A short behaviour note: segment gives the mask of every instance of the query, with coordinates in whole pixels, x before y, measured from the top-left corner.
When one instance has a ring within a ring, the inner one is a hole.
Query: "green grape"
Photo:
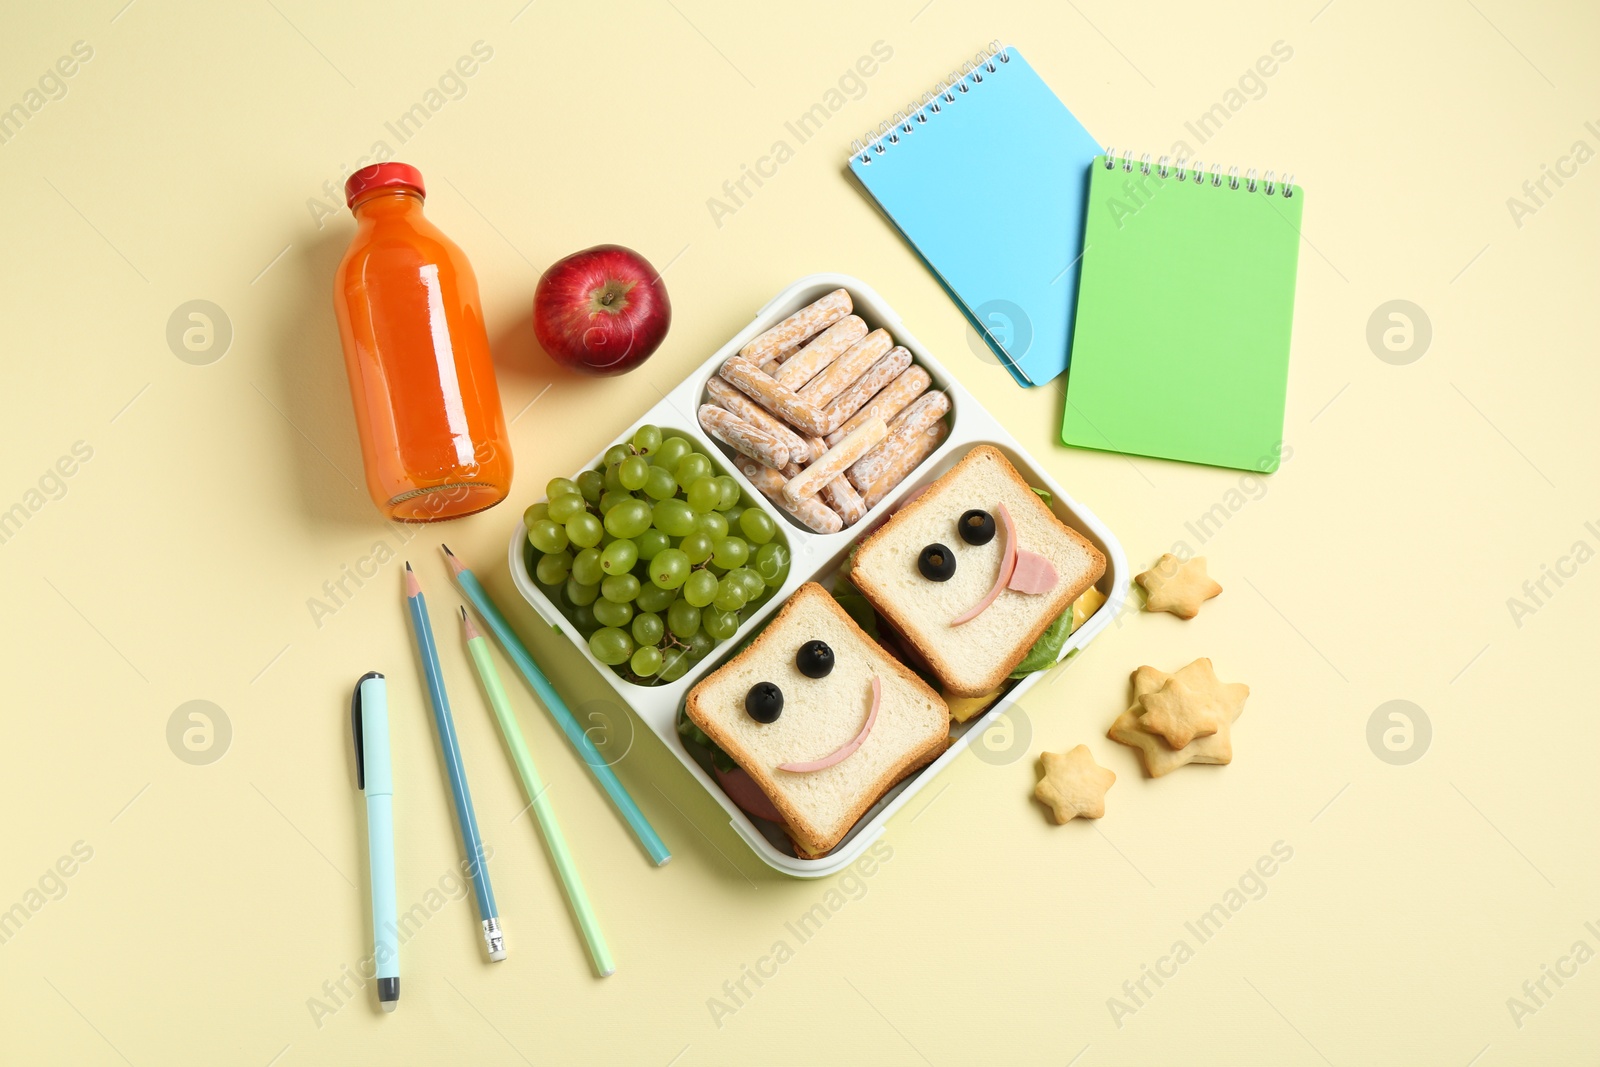
[[[644,488],[646,495],[655,500],[661,500],[668,499],[676,495],[678,488],[676,481],[671,471],[660,467],[653,466],[649,468]]]
[[[791,558],[788,547],[780,541],[774,541],[763,545],[756,551],[753,562],[753,568],[769,588],[775,588],[781,585],[788,576]]]
[[[679,486],[685,490],[698,479],[709,475],[713,472],[709,458],[699,453],[689,453],[681,460],[675,469],[675,477]]]
[[[538,521],[548,517],[548,503],[540,502],[531,505],[524,511],[523,520],[525,527],[530,528]]]
[[[737,505],[722,512],[724,518],[729,524],[730,531],[738,529],[743,512],[747,509],[742,506]]]
[[[701,532],[695,532],[684,537],[677,547],[685,554],[691,565],[698,565],[711,558],[714,548],[714,544],[710,536]]]
[[[606,513],[605,525],[607,530],[618,538],[633,538],[643,533],[652,526],[653,514],[652,508],[646,501],[630,498],[619,503]]]
[[[717,594],[713,601],[714,607],[720,611],[736,613],[743,608],[748,599],[742,582],[730,576],[726,576],[719,582]]]
[[[688,639],[690,659],[696,663],[701,659],[717,644],[717,640],[702,628],[701,630]]]
[[[713,557],[717,566],[730,570],[742,566],[749,557],[749,546],[743,539],[729,536],[717,543]]]
[[[654,647],[640,647],[633,654],[630,660],[630,667],[634,674],[647,678],[655,675],[661,670],[663,658],[661,651]]]
[[[632,454],[631,448],[626,444],[619,443],[611,447],[604,455],[604,464],[609,467],[619,465]]]
[[[631,574],[612,574],[603,579],[600,586],[602,598],[615,603],[629,603],[638,596],[641,586],[639,579]]]
[[[540,559],[536,567],[536,577],[539,582],[546,585],[556,585],[565,582],[570,572],[573,556],[569,551],[563,551],[547,554]]]
[[[642,583],[636,602],[639,610],[658,613],[666,610],[679,594],[677,589],[664,589],[652,583]]]
[[[598,470],[586,470],[578,475],[575,480],[585,501],[590,504],[597,504],[604,489],[604,477],[602,472]]]
[[[602,487],[604,491],[617,492],[625,491],[620,481],[619,466],[615,465],[607,465],[604,470],[602,476]]]
[[[580,633],[586,635],[592,632],[599,625],[590,605],[582,605],[574,607],[569,614],[569,618]]]
[[[652,465],[661,467],[670,473],[675,472],[678,463],[694,449],[691,443],[680,436],[667,437],[650,458]]]
[[[690,565],[682,550],[668,548],[660,553],[650,562],[650,578],[655,585],[664,589],[676,589],[684,583],[690,571]]]
[[[692,606],[700,608],[710,604],[716,595],[718,584],[717,578],[708,571],[701,569],[696,569],[683,585],[683,598]]]
[[[627,626],[634,614],[634,606],[630,603],[619,603],[603,597],[594,602],[590,609],[593,613],[594,617],[601,625],[617,627]]]
[[[657,502],[653,509],[653,522],[655,527],[671,537],[684,537],[695,530],[696,517],[686,502],[676,499],[668,499]]]
[[[547,484],[546,491],[547,498],[552,501],[563,495],[577,495],[581,497],[581,492],[577,483],[570,479],[562,477],[552,478]]]
[[[687,487],[685,495],[690,508],[697,513],[704,513],[713,511],[720,500],[720,489],[715,478],[707,476],[697,479]]]
[[[638,557],[638,550],[635,542],[626,538],[620,538],[609,545],[602,551],[601,564],[603,571],[610,575],[623,575],[632,568]]]
[[[699,630],[701,621],[701,610],[679,598],[670,606],[667,617],[667,624],[673,634],[680,638],[690,638]]]
[[[547,518],[535,520],[528,530],[528,539],[534,548],[544,553],[560,551],[568,547],[570,533],[561,525]]]
[[[574,574],[567,581],[564,592],[568,601],[576,606],[585,606],[592,605],[599,596],[599,585],[594,583],[581,583]]]
[[[597,585],[605,575],[601,565],[602,553],[598,548],[584,548],[575,555],[571,568],[572,575],[581,583],[589,585]]]
[[[618,467],[618,479],[626,489],[632,491],[642,489],[646,484],[650,467],[648,462],[643,456],[635,455],[625,459]]]
[[[722,512],[726,512],[732,509],[739,503],[742,493],[738,484],[730,475],[722,475],[715,479],[720,491],[720,499],[715,509]]]
[[[587,506],[584,499],[580,494],[565,494],[552,498],[549,504],[549,519],[557,523],[566,523],[585,511]]]
[[[658,450],[662,442],[662,434],[659,428],[650,424],[640,425],[632,437],[631,443],[636,454],[643,456],[648,456]]]
[[[682,677],[692,664],[689,657],[683,649],[674,648],[668,650],[663,658],[663,663],[659,676],[662,680],[670,682]]]
[[[606,664],[615,666],[627,661],[633,652],[633,641],[625,631],[611,626],[607,626],[594,632],[589,638],[588,643],[591,651],[597,659]]]
[[[649,561],[662,550],[670,546],[670,537],[658,529],[651,528],[632,538],[636,545],[639,560]]]
[[[728,571],[727,578],[738,582],[744,590],[747,604],[764,594],[766,590],[764,581],[755,570],[747,566],[742,566]]]
[[[764,512],[754,507],[744,511],[739,518],[739,528],[748,542],[759,546],[769,543],[777,532],[774,520]]]
[[[609,515],[614,508],[630,500],[636,499],[633,494],[624,489],[608,490],[603,494],[599,505],[602,515]]]
[[[708,534],[715,543],[728,536],[729,531],[728,522],[723,514],[715,512],[697,515],[695,521],[695,528]]]
[[[719,641],[728,639],[738,630],[739,618],[737,611],[724,611],[714,607],[702,610],[702,627],[710,636]]]
[[[566,536],[572,543],[583,549],[598,545],[604,532],[600,518],[584,511],[567,523],[565,527]]]
[[[642,646],[658,644],[664,633],[664,625],[660,615],[653,612],[639,612],[633,618],[631,628],[632,637]]]

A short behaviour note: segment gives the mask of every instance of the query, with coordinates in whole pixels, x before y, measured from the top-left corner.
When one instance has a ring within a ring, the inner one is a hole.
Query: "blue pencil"
[[[555,689],[544,675],[474,574],[446,546],[441,545],[458,582],[505,652],[517,667],[556,722],[571,745],[575,748],[656,865],[665,865],[671,858],[670,852],[615,773],[594,745]]]
[[[474,889],[484,937],[491,960],[503,960],[506,954],[485,855],[475,815],[423,594],[416,577],[408,561],[405,575],[407,599],[419,655],[425,674],[464,846],[469,857],[469,877]]]

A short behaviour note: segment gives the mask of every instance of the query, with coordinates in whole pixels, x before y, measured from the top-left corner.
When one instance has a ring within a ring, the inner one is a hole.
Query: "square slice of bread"
[[[893,784],[943,751],[948,737],[948,708],[938,694],[861,630],[826,589],[814,582],[802,585],[752,643],[690,690],[686,708],[689,718],[750,775],[777,807],[801,853],[812,856],[830,851]],[[859,735],[869,715],[872,677],[880,679],[881,696],[875,724],[858,749],[833,766],[810,772],[781,771],[778,765],[814,761],[833,753]],[[785,696],[780,716],[769,725],[756,721],[744,709],[750,687],[762,681],[774,682]],[[807,678],[796,666],[796,652],[811,640],[824,640],[834,652],[834,668],[823,678]]]
[[[1103,575],[1107,562],[1102,552],[1055,516],[997,447],[978,445],[861,543],[856,553],[850,577],[874,607],[918,651],[950,696],[979,696],[998,688],[1054,619]],[[976,618],[957,626],[950,622],[981,602],[996,582],[1007,536],[997,507],[1003,502],[1017,527],[1019,547],[1042,555],[1054,565],[1059,581],[1047,594],[1025,594],[1007,588]],[[927,579],[918,571],[918,554],[932,542],[950,548],[956,562],[956,574],[942,582]],[[970,545],[960,538],[957,519],[970,508],[990,512],[998,528],[986,545]]]

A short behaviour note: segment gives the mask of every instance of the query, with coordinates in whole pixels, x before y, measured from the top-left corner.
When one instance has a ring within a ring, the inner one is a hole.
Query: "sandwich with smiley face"
[[[850,577],[882,619],[887,620],[952,697],[978,697],[1000,687],[1050,625],[1105,573],[1106,558],[1100,550],[1057,518],[998,448],[981,444],[971,449],[953,468],[925,488],[859,545]]]
[[[899,780],[945,751],[950,712],[939,694],[869,637],[820,584],[809,583],[798,589],[760,635],[746,648],[691,689],[685,709],[689,720],[737,764],[733,777],[718,773],[730,795],[747,810],[782,823],[802,857],[818,856],[834,848],[873,804]]]

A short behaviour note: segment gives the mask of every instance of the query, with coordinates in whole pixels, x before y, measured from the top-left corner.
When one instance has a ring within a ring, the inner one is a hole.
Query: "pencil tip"
[[[441,547],[447,556],[455,556],[448,546],[448,545],[441,543]]]
[[[405,568],[408,572],[412,570],[411,564],[407,560],[405,564]]]
[[[465,621],[467,620],[467,611],[464,605],[459,608],[462,619]]]

